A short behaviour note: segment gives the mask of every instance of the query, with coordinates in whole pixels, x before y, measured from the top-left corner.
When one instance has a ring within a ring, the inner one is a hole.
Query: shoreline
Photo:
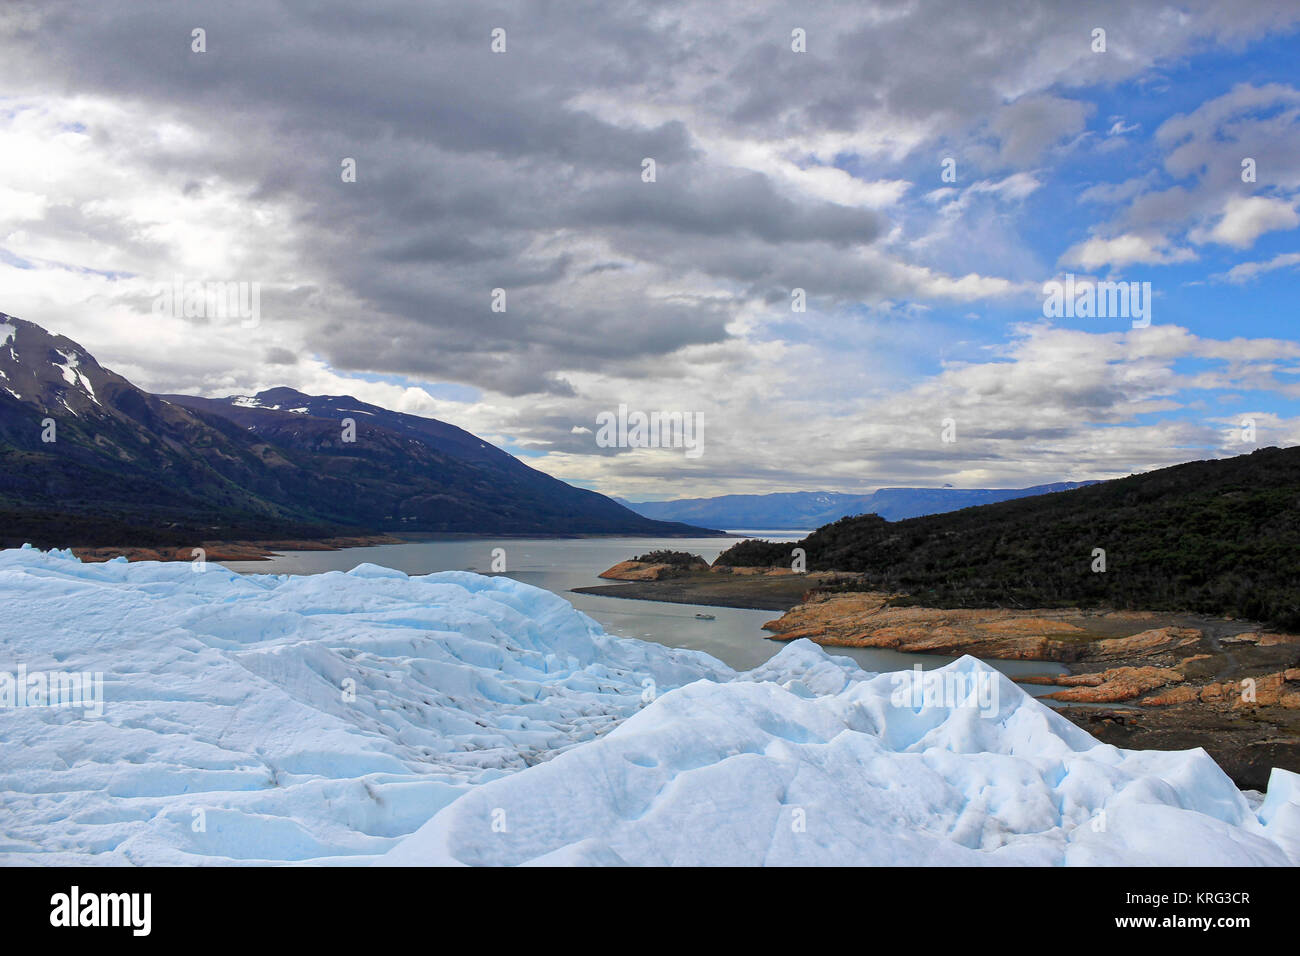
[[[278,553],[291,552],[338,551],[352,548],[449,540],[570,540],[604,538],[740,538],[729,532],[693,535],[666,535],[617,532],[613,533],[536,533],[502,534],[471,532],[420,532],[399,531],[298,539],[210,540],[184,545],[124,545],[94,546],[72,545],[41,547],[42,550],[68,549],[86,563],[100,563],[124,555],[129,562],[141,561],[186,562],[194,560],[193,549],[204,548],[206,561],[262,561],[271,559]]]
[[[342,536],[318,539],[285,539],[225,541],[203,541],[196,545],[172,546],[112,546],[94,547],[72,546],[68,549],[85,563],[102,563],[123,555],[129,561],[190,562],[196,560],[195,549],[202,549],[204,561],[257,561],[270,560],[277,552],[292,551],[337,551],[349,548],[403,543],[402,539],[386,534],[368,535]]]

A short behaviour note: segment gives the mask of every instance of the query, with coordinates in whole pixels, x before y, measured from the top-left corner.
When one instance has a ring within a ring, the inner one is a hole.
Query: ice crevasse
[[[1128,751],[1102,744],[978,661],[965,657],[943,669],[996,685],[994,709],[898,698],[911,675],[873,674],[806,641],[793,642],[762,667],[740,674],[705,654],[610,635],[557,595],[506,578],[451,571],[415,577],[371,565],[313,576],[238,575],[215,565],[81,562],[67,552],[23,548],[0,552],[0,686],[6,674],[102,673],[103,714],[71,706],[4,706],[0,712],[0,863],[614,864],[1150,864],[1295,865],[1300,862],[1300,775],[1274,769],[1266,795],[1243,794],[1203,751]]]

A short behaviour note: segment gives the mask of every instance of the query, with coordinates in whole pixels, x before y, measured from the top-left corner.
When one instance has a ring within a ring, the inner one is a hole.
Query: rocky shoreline
[[[72,552],[84,562],[97,563],[108,561],[124,555],[129,562],[144,561],[192,561],[196,559],[195,548],[202,548],[204,561],[250,561],[269,560],[277,551],[333,551],[348,548],[403,543],[404,539],[385,534],[376,534],[317,539],[305,539],[254,541],[205,541],[197,545],[178,547],[71,547]]]
[[[576,588],[573,592],[619,598],[775,611],[785,611],[800,603],[810,588],[830,580],[830,575],[817,573],[798,575],[786,569],[748,568],[731,569],[711,568],[701,560],[702,568],[697,567],[686,571],[668,564],[631,561],[621,562],[598,576],[619,583]]]
[[[1062,714],[1104,742],[1128,748],[1167,749],[1205,748],[1241,788],[1263,789],[1272,766],[1300,772],[1300,635],[1279,633],[1250,622],[1171,612],[1109,610],[973,608],[947,609],[897,605],[888,594],[860,591],[821,593],[818,589],[845,579],[833,573],[796,574],[787,569],[678,566],[633,561],[620,563],[600,576],[620,583],[577,590],[606,596],[783,611],[781,616],[763,625],[777,641],[807,638],[826,647],[878,647],[913,653],[974,656],[994,660],[1038,660],[1066,665],[1070,673],[1017,677],[1018,682],[1056,687],[1042,699],[1058,706]]]

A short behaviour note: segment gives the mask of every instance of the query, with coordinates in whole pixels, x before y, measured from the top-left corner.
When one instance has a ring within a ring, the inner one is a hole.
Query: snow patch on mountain
[[[53,362],[60,371],[64,379],[68,384],[85,392],[96,404],[100,404],[89,379],[80,369],[80,359],[76,352],[62,349],[55,349],[56,353],[64,360],[62,364]]]

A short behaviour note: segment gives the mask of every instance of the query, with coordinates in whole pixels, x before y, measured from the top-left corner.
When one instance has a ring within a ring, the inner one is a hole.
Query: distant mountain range
[[[654,502],[631,502],[620,498],[616,500],[642,515],[653,519],[684,522],[729,530],[810,530],[849,516],[874,513],[890,521],[948,512],[968,507],[1078,488],[1097,482],[1059,482],[1018,489],[892,488],[884,488],[870,494],[858,495],[830,492],[801,492],[758,495],[736,495]]]
[[[349,396],[310,396],[285,387],[221,399],[149,394],[100,364],[76,342],[27,321],[0,314],[0,545],[182,545],[200,540],[317,537],[355,531],[458,532],[488,534],[581,534],[676,535],[705,533],[703,529],[646,518],[595,492],[576,488],[536,470],[457,426],[368,404]],[[346,441],[343,419],[355,422],[355,441]]]

